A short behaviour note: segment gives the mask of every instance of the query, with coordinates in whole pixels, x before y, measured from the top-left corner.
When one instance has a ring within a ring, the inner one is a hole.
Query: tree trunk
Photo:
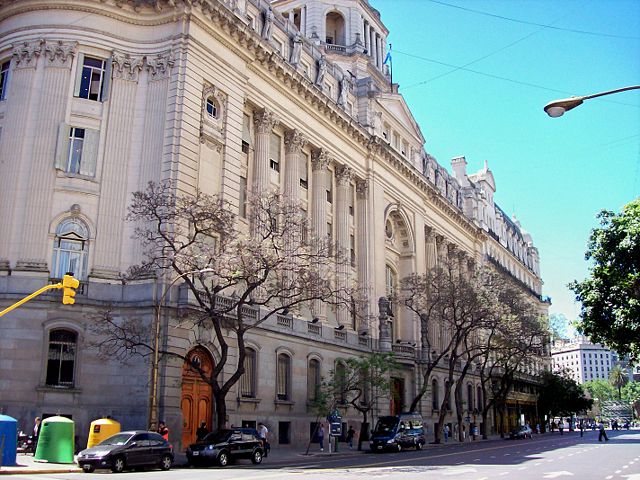
[[[461,382],[459,378],[454,391],[454,398],[456,410],[456,416],[458,428],[456,433],[458,438],[458,441],[463,442],[464,440],[464,427],[463,420],[464,420],[462,412],[463,412],[462,407],[461,390],[459,382]]]
[[[369,438],[368,431],[369,433],[369,427],[367,411],[362,411],[363,417],[363,421],[360,428],[360,432],[358,438],[358,451],[362,451],[362,443]]]
[[[487,426],[488,412],[488,408],[486,408],[482,410],[482,427],[483,425],[482,432],[482,437],[485,441],[488,437],[487,436]]]
[[[226,427],[227,420],[226,397],[226,392],[218,391],[216,392],[214,389],[214,402],[213,404],[214,408],[213,417],[216,418],[216,424],[214,429],[222,429]]]

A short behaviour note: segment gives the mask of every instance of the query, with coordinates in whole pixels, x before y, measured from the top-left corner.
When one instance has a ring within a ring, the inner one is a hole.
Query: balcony
[[[415,358],[415,353],[416,349],[415,346],[400,344],[393,344],[392,349],[393,353],[400,358]]]

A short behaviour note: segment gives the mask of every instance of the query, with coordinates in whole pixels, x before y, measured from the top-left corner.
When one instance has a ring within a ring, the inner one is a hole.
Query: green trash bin
[[[74,422],[68,418],[57,416],[47,418],[42,421],[35,454],[34,459],[54,463],[74,463]]]

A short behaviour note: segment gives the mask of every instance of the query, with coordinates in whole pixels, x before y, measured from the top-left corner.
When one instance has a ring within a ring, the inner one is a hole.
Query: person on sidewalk
[[[563,436],[564,424],[564,423],[562,419],[560,419],[560,421],[558,423],[558,428],[561,436],[562,434]]]
[[[158,433],[167,441],[169,441],[169,430],[164,421],[160,421],[158,427]]]
[[[320,451],[324,451],[324,441],[325,433],[324,426],[321,424],[319,427],[317,434],[319,442],[320,447]]]
[[[269,432],[266,426],[261,422],[260,423],[259,421],[257,430],[259,438],[262,440],[264,449],[264,457],[267,457],[270,450],[270,444],[268,440],[268,434]]]
[[[603,437],[605,440],[605,442],[609,440],[607,436],[604,424],[602,420],[601,419],[598,425],[599,433],[598,441],[601,442]]]
[[[352,426],[349,426],[346,437],[346,441],[348,444],[349,449],[353,449],[353,441],[355,433],[356,433]]]
[[[447,423],[444,427],[443,431],[445,443],[449,442],[448,441],[450,430],[448,425]]]
[[[201,421],[201,423],[199,427],[196,431],[196,437],[197,441],[202,441],[205,437],[209,432],[209,431],[206,426],[206,422],[205,421]]]

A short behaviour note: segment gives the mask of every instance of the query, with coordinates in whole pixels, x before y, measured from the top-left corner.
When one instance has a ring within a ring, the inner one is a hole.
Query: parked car
[[[371,437],[370,446],[372,452],[379,452],[387,450],[400,451],[404,448],[414,448],[418,450],[422,449],[426,442],[422,417],[416,413],[403,413],[396,416],[384,416],[379,418]]]
[[[232,460],[244,458],[249,459],[255,464],[261,464],[264,454],[264,446],[255,429],[251,428],[236,428],[234,429],[225,429],[210,433],[201,441],[190,445],[186,451],[187,459],[189,466],[204,465],[212,465],[217,463],[220,466],[224,467]]]
[[[118,473],[130,468],[153,467],[158,467],[163,470],[169,470],[173,463],[174,457],[171,446],[159,433],[144,431],[124,431],[116,434],[104,440],[94,447],[83,450],[77,455],[77,463],[86,473],[90,473],[97,469],[110,469],[114,472]]]
[[[510,439],[519,439],[532,438],[532,430],[529,426],[525,425],[526,426],[521,426],[515,429],[510,432]]]

